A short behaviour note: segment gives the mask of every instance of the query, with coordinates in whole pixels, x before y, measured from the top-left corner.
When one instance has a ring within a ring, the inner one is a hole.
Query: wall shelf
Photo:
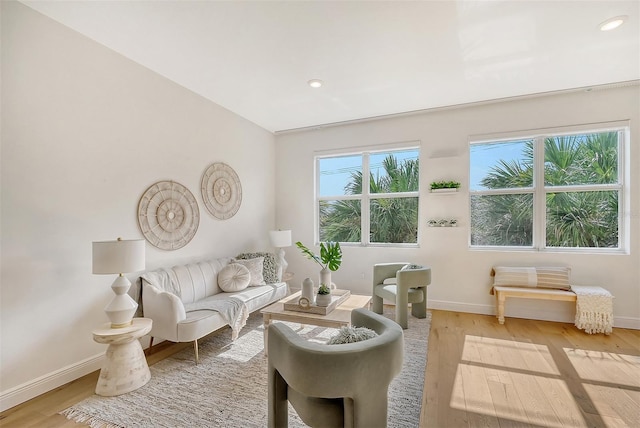
[[[458,188],[443,188],[439,189],[430,189],[430,193],[439,194],[439,195],[454,194],[458,192]]]

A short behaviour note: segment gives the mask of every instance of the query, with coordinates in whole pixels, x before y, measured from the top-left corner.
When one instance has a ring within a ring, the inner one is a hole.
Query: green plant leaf
[[[321,243],[321,249],[320,256],[323,263],[332,271],[338,270],[341,264],[342,260],[342,253],[339,242],[327,242],[325,243]]]
[[[320,258],[305,246],[299,241],[297,243],[296,241],[296,246],[302,251],[305,256],[311,260],[313,260],[317,263],[322,267],[324,268],[325,267],[322,262]]]
[[[461,184],[460,182],[454,181],[435,181],[430,184],[430,188],[433,189],[458,188],[459,188]]]

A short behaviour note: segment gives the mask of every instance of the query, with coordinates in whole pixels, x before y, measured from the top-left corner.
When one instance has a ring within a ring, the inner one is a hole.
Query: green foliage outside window
[[[618,132],[605,132],[593,134],[549,137],[544,140],[544,182],[548,189],[545,194],[545,234],[547,247],[618,247],[618,217],[619,191],[605,185],[618,183]],[[499,160],[479,183],[489,192],[480,192],[471,195],[471,245],[502,246],[532,246],[534,232],[534,192],[508,192],[504,194],[491,194],[491,189],[519,189],[533,186],[534,172],[534,141],[528,141],[524,146],[521,157],[515,160]],[[567,191],[562,186],[579,186]]]
[[[383,194],[419,191],[419,163],[417,159],[407,159],[400,161],[394,156],[390,154],[383,159],[382,164],[383,173],[375,175],[372,171],[369,175],[369,190],[371,197],[369,205],[370,211],[370,230],[369,243],[416,243],[418,226],[418,197],[376,197],[375,194]],[[361,242],[361,220],[362,216],[361,199],[319,201],[320,241]],[[355,171],[351,173],[349,182],[344,187],[345,195],[362,195],[363,175],[361,171]]]

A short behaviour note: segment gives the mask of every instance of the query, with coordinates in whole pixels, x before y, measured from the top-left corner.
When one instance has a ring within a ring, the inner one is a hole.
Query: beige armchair
[[[402,269],[410,263],[383,263],[374,265],[373,274],[372,311],[382,315],[384,299],[395,303],[395,320],[404,329],[408,328],[408,304],[411,303],[411,314],[417,318],[426,318],[426,303],[427,299],[426,288],[431,283],[431,267],[426,267],[407,269]]]
[[[356,343],[329,345],[306,341],[285,324],[277,323],[269,325],[268,358],[268,424],[270,428],[288,427],[288,402],[294,408],[304,423],[312,427],[357,427],[366,428],[387,426],[387,393],[390,382],[401,370],[403,362],[403,331],[395,322],[365,309],[354,309],[351,315],[351,324],[356,327],[365,327],[375,330],[379,336]]]

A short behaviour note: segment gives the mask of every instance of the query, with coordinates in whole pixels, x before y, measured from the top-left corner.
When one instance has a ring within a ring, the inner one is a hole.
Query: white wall
[[[161,251],[147,244],[147,269],[269,247],[268,232],[275,224],[274,192],[275,142],[274,135],[16,2],[1,2],[2,18],[1,249],[1,369],[2,409],[98,368],[105,346],[93,342],[91,330],[108,320],[102,310],[113,295],[109,286],[115,277],[91,275],[91,241],[121,238],[143,238],[137,223],[137,205],[142,194],[154,181],[175,180],[192,191],[200,207],[200,224],[194,239],[179,251]],[[235,169],[242,183],[243,199],[239,212],[228,221],[215,220],[207,211],[200,194],[200,178],[212,162],[225,162]]]
[[[312,246],[314,237],[314,152],[341,148],[419,140],[421,144],[421,190],[419,245],[418,249],[343,247],[343,266],[331,276],[334,283],[357,292],[370,293],[373,263],[389,261],[407,261],[432,265],[432,283],[428,290],[428,307],[489,314],[494,313],[494,299],[489,293],[491,280],[489,273],[492,266],[499,264],[524,265],[566,265],[572,267],[572,278],[575,284],[603,285],[615,295],[614,312],[616,325],[640,328],[640,185],[640,146],[638,142],[640,109],[640,86],[563,94],[431,112],[277,135],[278,169],[276,173],[277,201],[277,225],[292,229],[293,239]],[[468,195],[468,143],[470,135],[484,134],[631,119],[630,173],[631,205],[626,217],[631,223],[630,255],[591,255],[521,252],[473,251],[468,248],[469,219]],[[507,306],[507,315],[554,320],[572,321],[575,312],[572,303],[523,301],[513,300]],[[317,283],[318,274],[315,264],[305,258],[293,247],[286,252],[290,271],[295,272],[296,286],[306,277],[310,277]],[[456,195],[440,196],[428,193],[428,183],[440,179],[455,179],[464,183],[461,191]],[[435,217],[459,218],[459,228],[427,228],[426,219]]]

